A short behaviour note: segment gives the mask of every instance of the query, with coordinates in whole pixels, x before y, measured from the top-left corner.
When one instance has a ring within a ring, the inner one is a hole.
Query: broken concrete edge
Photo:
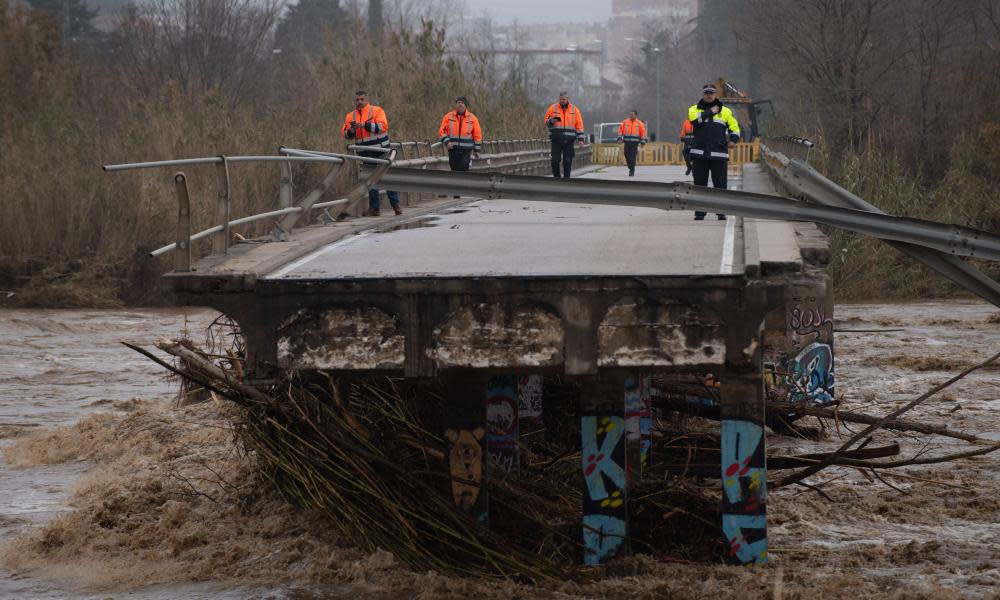
[[[294,231],[288,241],[280,242],[265,238],[256,239],[251,243],[236,245],[229,255],[210,255],[198,261],[193,267],[191,272],[168,272],[161,277],[161,289],[165,294],[218,292],[227,293],[253,292],[259,279],[283,266],[338,240],[372,229],[384,229],[402,225],[417,218],[480,200],[466,197],[437,202],[408,210],[405,215],[387,218],[373,217],[362,217],[344,227],[344,222],[328,225],[316,224]],[[267,258],[245,270],[226,272],[214,271],[216,267],[237,257],[245,257],[263,244],[283,244],[283,250],[278,256]]]

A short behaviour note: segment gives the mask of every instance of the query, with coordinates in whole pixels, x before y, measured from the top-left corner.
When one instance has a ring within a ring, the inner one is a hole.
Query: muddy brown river
[[[0,480],[0,598],[339,598],[343,597],[482,598],[668,597],[787,598],[997,598],[1000,587],[1000,454],[906,470],[885,477],[892,487],[850,468],[830,468],[811,480],[829,499],[801,487],[776,490],[769,502],[772,565],[765,569],[742,569],[710,565],[683,565],[637,557],[605,580],[532,588],[501,581],[460,580],[405,570],[383,553],[365,555],[322,536],[307,525],[295,531],[296,512],[266,504],[232,518],[221,493],[213,500],[182,504],[149,492],[154,473],[183,468],[187,448],[210,447],[222,461],[229,451],[224,419],[204,407],[179,410],[170,403],[178,385],[158,366],[118,343],[123,339],[148,346],[159,336],[202,338],[216,313],[204,310],[140,309],[132,310],[0,310]],[[978,301],[837,305],[837,394],[845,409],[882,415],[1000,349],[1000,312]],[[908,416],[1000,440],[1000,367],[977,371]],[[769,450],[775,453],[828,450],[843,442],[835,427],[818,443],[769,436]],[[90,525],[104,502],[135,519],[121,534]],[[898,439],[906,452],[957,450],[953,441],[936,439],[928,450],[923,440],[879,432],[873,445]],[[117,443],[136,447],[102,451]],[[174,446],[169,452],[158,452],[158,444]],[[158,537],[171,537],[166,550]]]

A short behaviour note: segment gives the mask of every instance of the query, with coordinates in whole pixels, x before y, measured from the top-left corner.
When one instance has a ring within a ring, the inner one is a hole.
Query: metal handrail
[[[289,156],[225,156],[185,159],[104,165],[102,169],[107,172],[111,172],[140,169],[205,164],[221,164],[225,162],[277,162],[285,161],[304,162],[319,162],[342,163],[345,158],[352,158],[348,155],[331,155]]]
[[[300,220],[290,216],[337,206],[350,206],[358,194],[352,192],[349,197],[323,202],[315,202],[327,188],[339,167],[349,161],[368,163],[378,167],[359,187],[369,187],[378,180],[389,166],[397,162],[402,165],[419,164],[443,164],[447,157],[430,155],[409,160],[395,161],[396,147],[401,151],[404,146],[426,146],[431,149],[442,146],[441,142],[417,141],[403,141],[387,148],[350,145],[349,149],[357,151],[374,151],[390,154],[387,159],[279,146],[279,156],[224,156],[106,165],[102,168],[109,172],[140,169],[192,165],[213,164],[218,167],[220,187],[216,204],[216,224],[202,231],[190,234],[190,210],[186,175],[178,172],[175,177],[179,206],[178,240],[154,250],[149,255],[155,257],[181,249],[175,260],[175,271],[190,271],[191,243],[215,235],[213,254],[224,254],[228,252],[231,227],[276,217],[285,217],[275,228],[274,235],[280,239]],[[281,164],[280,208],[235,219],[229,219],[231,197],[228,164],[232,162],[277,162]],[[311,162],[332,163],[334,167],[321,186],[304,197],[298,206],[288,206],[292,199],[292,180],[290,166],[291,162]],[[477,164],[492,165],[494,160],[501,159],[511,161],[511,165],[531,165],[539,160],[534,158],[522,162],[524,155],[530,156],[543,152],[545,147],[528,147],[544,145],[545,139],[527,140],[492,140],[485,143],[498,152],[494,154],[482,154]]]
[[[289,156],[304,157],[330,157],[339,158],[343,160],[351,160],[361,162],[376,164],[385,164],[389,162],[385,159],[380,158],[351,155],[321,151],[310,150],[289,148],[281,146],[278,151]],[[389,152],[386,149],[378,148],[379,151]],[[349,145],[349,149],[355,147]]]

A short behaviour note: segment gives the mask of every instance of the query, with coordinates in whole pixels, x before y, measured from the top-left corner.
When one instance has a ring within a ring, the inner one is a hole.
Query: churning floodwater
[[[199,340],[217,313],[202,309],[153,309],[143,310],[0,310],[0,435],[0,445],[10,444],[10,436],[21,430],[72,424],[90,413],[120,410],[136,399],[164,398],[176,393],[177,382],[166,377],[164,369],[119,343],[123,340],[147,343],[160,336],[188,335]],[[73,484],[94,465],[84,461],[25,468],[11,468],[0,454],[0,544],[21,530],[45,523],[66,510]],[[73,582],[22,576],[0,570],[0,598],[109,598],[108,593],[92,594],[77,592]],[[218,598],[275,597],[275,592],[256,590],[221,590],[215,585],[170,585],[112,595],[116,598]]]
[[[272,528],[268,509],[235,521],[235,527],[214,532],[215,549],[242,544],[248,551],[219,559],[249,566],[226,579],[217,578],[211,564],[196,578],[183,569],[207,564],[199,557],[154,580],[139,578],[87,589],[76,576],[91,565],[46,564],[41,570],[0,570],[0,598],[79,599],[255,598],[434,597],[602,597],[620,595],[693,598],[744,590],[732,598],[768,596],[780,586],[789,596],[862,597],[893,589],[910,597],[993,597],[1000,584],[1000,502],[997,454],[971,460],[901,472],[890,487],[845,468],[830,469],[819,483],[831,499],[797,488],[778,489],[769,504],[773,567],[759,571],[653,560],[633,564],[639,575],[562,585],[544,591],[507,582],[462,580],[405,570],[384,553],[366,555],[339,543],[333,549],[309,522],[294,531],[301,514],[288,508]],[[120,344],[123,339],[149,347],[159,336],[188,337],[201,343],[217,313],[207,309],[165,309],[127,310],[0,310],[0,450],[42,429],[62,428],[45,443],[58,446],[73,426],[104,413],[118,414],[118,424],[105,422],[105,433],[115,430],[123,415],[141,415],[143,427],[162,427],[178,415],[165,410],[179,385],[161,367]],[[837,393],[847,409],[882,415],[1000,348],[1000,321],[994,308],[979,302],[955,301],[914,304],[837,305]],[[103,467],[86,459],[42,461],[15,468],[0,452],[0,547],[39,531],[56,521],[81,511],[78,485]],[[918,409],[912,417],[1000,440],[997,411],[1000,406],[1000,369],[995,367],[975,373]],[[779,454],[837,447],[843,424],[835,424],[822,441],[811,444],[788,438],[769,439],[770,451]],[[290,575],[279,560],[266,572],[255,565],[282,553],[316,569]],[[108,492],[144,474],[138,470],[118,479],[98,479],[85,499]],[[875,443],[899,439],[906,454],[925,450],[920,441],[882,432]],[[155,470],[163,457],[146,448],[134,464]],[[152,507],[153,518],[169,517],[170,501]],[[178,440],[181,447],[197,447],[199,437]],[[211,522],[193,520],[187,526],[211,528]],[[246,529],[231,545],[228,532]],[[935,441],[938,450],[953,448],[950,442]],[[127,552],[125,569],[134,567]],[[290,531],[285,538],[273,532]]]

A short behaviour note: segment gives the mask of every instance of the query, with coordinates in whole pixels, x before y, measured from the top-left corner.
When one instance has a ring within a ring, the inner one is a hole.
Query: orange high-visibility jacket
[[[361,110],[356,109],[346,114],[342,130],[344,138],[358,145],[389,147],[388,124],[386,114],[381,107],[370,104]],[[354,123],[363,124],[362,128],[357,129],[353,127]]]
[[[570,102],[565,109],[557,103],[553,103],[547,110],[544,121],[550,133],[551,141],[571,141],[585,138],[584,127],[582,115],[577,107]],[[556,121],[550,124],[550,120],[558,116]]]
[[[642,143],[644,144],[648,142],[646,126],[642,121],[636,118],[635,120],[628,118],[621,123],[618,134],[618,141],[628,143]]]
[[[482,132],[478,118],[468,110],[460,116],[453,110],[443,116],[439,129],[439,134],[442,144],[452,143],[456,149],[480,151],[482,143]]]
[[[694,127],[693,123],[689,120],[685,120],[683,124],[682,129],[680,133],[680,137],[681,141],[685,143],[689,143],[693,141]]]

